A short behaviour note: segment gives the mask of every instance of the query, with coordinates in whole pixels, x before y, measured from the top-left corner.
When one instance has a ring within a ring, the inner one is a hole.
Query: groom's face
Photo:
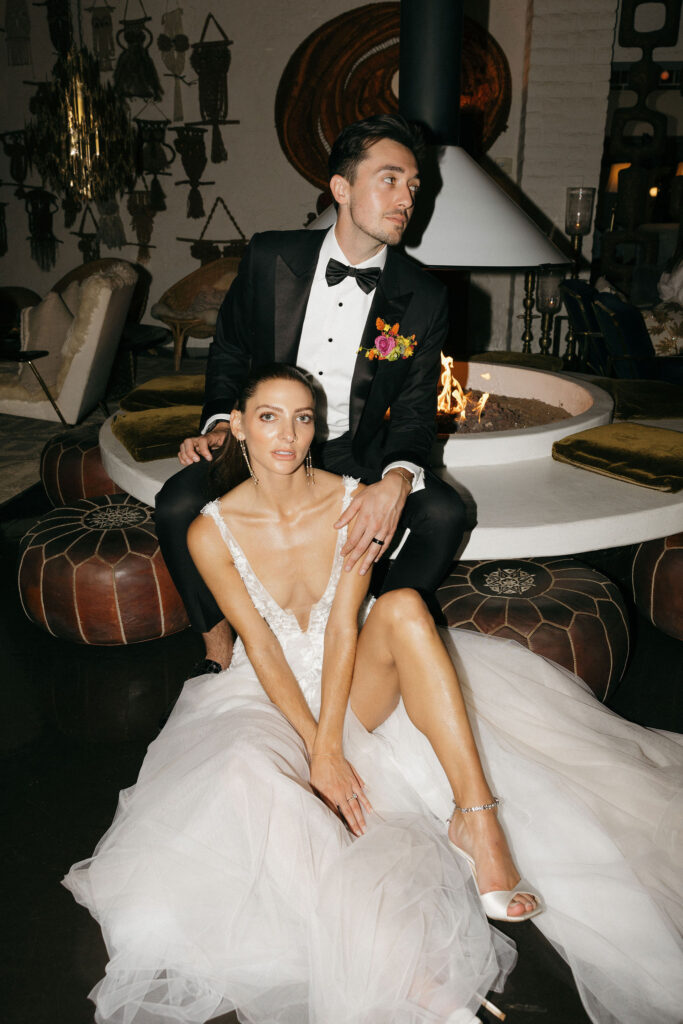
[[[340,197],[335,194],[339,205],[339,218],[345,218],[347,227],[360,240],[364,235],[367,240],[394,246],[400,242],[413,210],[416,194],[419,188],[419,177],[417,164],[413,154],[409,149],[390,139],[381,139],[368,148],[362,161],[358,164],[353,181],[339,178]]]

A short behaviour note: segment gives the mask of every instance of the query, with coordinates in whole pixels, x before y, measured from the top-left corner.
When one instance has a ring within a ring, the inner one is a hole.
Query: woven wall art
[[[157,42],[161,55],[162,61],[168,70],[168,74],[174,79],[174,94],[173,121],[184,121],[181,87],[181,83],[188,85],[183,73],[185,67],[186,55],[189,48],[189,39],[184,33],[182,17],[183,11],[179,7],[164,13],[161,20],[165,31],[158,36]]]
[[[26,0],[6,0],[4,29],[7,48],[7,57],[9,66],[25,66],[32,63],[30,31],[30,19]]]
[[[198,77],[201,123],[212,125],[211,161],[218,164],[227,160],[227,152],[220,132],[219,125],[240,123],[234,120],[228,121],[228,83],[227,76],[231,61],[230,47],[233,42],[228,37],[213,15],[209,14],[206,19],[199,43],[193,44],[190,62]],[[205,37],[211,21],[223,37],[219,40],[206,40]]]
[[[100,216],[98,234],[99,241],[108,249],[119,249],[124,247],[127,243],[124,226],[121,218],[118,204],[116,199],[96,199],[96,205]]]
[[[151,19],[145,14],[142,18],[130,19],[124,18],[121,22],[122,27],[117,34],[116,38],[122,50],[114,70],[114,82],[117,89],[125,96],[130,97],[134,96],[157,101],[161,99],[163,92],[154,63],[148,51],[154,37],[146,25]]]
[[[61,241],[54,236],[53,229],[53,218],[59,207],[56,196],[42,188],[29,190],[24,196],[25,208],[28,214],[28,224],[31,256],[42,270],[46,271],[55,267],[57,246]]]
[[[152,177],[149,199],[155,212],[166,210],[165,195],[159,180],[159,175],[169,175],[168,169],[176,158],[176,151],[171,144],[166,142],[166,131],[170,121],[166,119],[144,119],[139,116],[133,119],[137,127],[137,164],[139,172]]]
[[[371,3],[347,12],[323,24],[304,40],[291,57],[280,79],[275,106],[276,125],[281,146],[288,160],[305,179],[323,190],[328,186],[327,161],[332,142],[346,124],[373,114],[398,112],[398,101],[392,87],[399,67],[400,3]],[[476,147],[487,151],[505,127],[510,108],[511,82],[509,67],[502,49],[489,33],[470,18],[464,18],[461,109],[470,122],[476,120],[481,134]]]
[[[131,227],[135,233],[138,244],[137,261],[144,263],[149,263],[151,246],[154,218],[157,211],[154,207],[151,192],[147,186],[143,175],[141,179],[141,186],[128,193],[127,208],[131,218]]]
[[[34,7],[46,7],[49,33],[51,41],[56,52],[62,56],[66,55],[73,44],[73,29],[70,4],[69,0],[45,0],[41,3],[34,3]]]
[[[78,244],[78,248],[82,255],[82,260],[83,264],[100,259],[100,249],[99,226],[89,203],[87,204],[84,211],[77,231],[71,233],[79,239]]]
[[[19,186],[15,195],[22,197],[22,189],[27,176],[29,163],[26,147],[25,132],[22,130],[0,134],[0,139],[4,152],[9,158],[9,173],[13,181]]]
[[[201,266],[223,257],[239,256],[243,254],[247,244],[247,239],[224,200],[219,196],[215,201],[198,239],[178,237],[178,241],[191,243],[190,251],[193,258],[199,259]],[[216,213],[220,207],[237,232],[237,236],[227,237],[207,237],[208,230]]]
[[[113,7],[105,3],[84,9],[91,14],[91,27],[93,46],[93,52],[97,59],[101,71],[112,71],[115,52],[112,17]]]
[[[172,131],[176,132],[175,149],[179,153],[183,167],[188,178],[174,183],[178,185],[190,184],[187,205],[187,217],[193,219],[198,219],[205,216],[205,212],[202,197],[198,187],[215,183],[200,180],[207,163],[205,140],[206,129],[199,126],[189,125],[179,127],[172,127]]]

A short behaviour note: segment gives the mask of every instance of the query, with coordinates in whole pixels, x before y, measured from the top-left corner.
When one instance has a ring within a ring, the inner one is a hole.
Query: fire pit
[[[454,360],[441,354],[442,369],[437,406],[437,428],[439,436],[444,439],[454,434],[492,432],[501,430],[524,429],[568,418],[571,414],[564,408],[548,404],[537,398],[503,396],[476,389],[465,391],[453,372]]]
[[[550,455],[554,441],[578,431],[611,422],[613,402],[606,392],[590,384],[553,373],[491,363],[455,363],[444,357],[439,408],[446,406],[448,395],[451,400],[451,412],[441,412],[439,419],[439,436],[433,452],[433,464],[449,467],[494,465],[542,458]],[[487,421],[486,407],[489,402],[495,402],[495,419]],[[451,434],[446,428],[461,421],[465,428]],[[500,423],[506,419],[512,423],[512,428],[500,429]],[[529,426],[519,427],[519,422],[531,422]]]

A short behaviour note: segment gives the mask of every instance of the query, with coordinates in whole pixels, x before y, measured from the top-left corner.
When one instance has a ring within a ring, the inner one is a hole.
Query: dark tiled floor
[[[0,983],[3,1000],[2,1024],[91,1024],[94,1015],[86,994],[103,973],[106,957],[98,926],[58,883],[70,864],[89,855],[113,816],[119,790],[133,783],[159,717],[198,654],[198,642],[189,631],[167,639],[127,648],[89,648],[56,640],[32,625],[23,615],[15,588],[17,543],[30,522],[44,509],[39,487],[0,508],[0,561],[5,597],[0,626],[0,683],[3,693],[0,740],[3,768],[3,875],[7,885],[0,957],[5,977]],[[517,941],[520,958],[503,995],[493,998],[508,1013],[508,1024],[586,1024],[568,969],[531,923],[504,928]],[[681,697],[683,690],[682,644],[660,634],[639,617],[634,621],[637,645],[630,669],[612,701],[616,710],[646,725],[682,729]],[[494,1020],[482,1011],[481,1020]],[[231,1014],[222,1024],[235,1021]]]

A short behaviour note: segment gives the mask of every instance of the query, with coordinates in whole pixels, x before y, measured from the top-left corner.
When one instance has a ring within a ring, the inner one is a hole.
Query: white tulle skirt
[[[91,859],[74,865],[64,883],[100,923],[110,957],[106,975],[92,992],[99,1024],[200,1023],[233,1009],[247,1024],[469,1024],[487,990],[501,987],[516,958],[513,944],[484,920],[467,864],[454,854],[445,834],[452,794],[428,742],[413,728],[401,704],[379,731],[369,735],[349,711],[346,723],[345,752],[364,779],[373,808],[366,835],[356,840],[309,788],[306,753],[296,732],[265,696],[240,648],[229,671],[188,681],[165,729],[150,746],[135,787],[122,793],[116,817]],[[462,682],[478,744],[493,790],[502,798],[501,817],[520,871],[541,891],[548,909],[533,920],[570,964],[589,1016],[602,1024],[681,1024],[683,1003],[681,859],[683,748],[676,738],[633,726],[602,707],[577,678],[512,643],[461,631],[443,632]],[[296,673],[297,651],[287,652]]]

